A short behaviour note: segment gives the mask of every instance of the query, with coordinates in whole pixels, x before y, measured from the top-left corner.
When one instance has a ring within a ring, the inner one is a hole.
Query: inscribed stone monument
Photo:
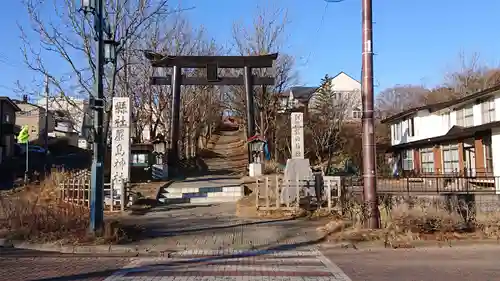
[[[288,159],[284,173],[285,184],[283,187],[281,197],[284,204],[290,203],[295,199],[297,192],[297,188],[304,188],[304,181],[309,180],[313,181],[313,174],[310,166],[309,159],[304,159],[304,127],[303,112],[293,112],[291,115],[291,129],[292,133],[291,138],[292,154],[292,158]],[[314,185],[311,184],[309,190],[307,191],[310,195],[315,196]],[[301,181],[303,182],[297,182],[297,180]]]
[[[130,97],[113,97],[112,124],[112,145],[111,178],[111,182],[113,193],[113,199],[119,199],[127,182],[129,181],[130,173],[130,127],[130,119],[131,114],[130,101]]]

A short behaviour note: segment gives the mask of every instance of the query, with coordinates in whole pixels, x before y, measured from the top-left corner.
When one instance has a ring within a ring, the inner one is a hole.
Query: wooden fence
[[[67,173],[67,176],[59,183],[60,191],[60,195],[63,201],[82,206],[90,207],[91,197],[91,172],[87,170],[79,170],[79,171]],[[112,188],[110,183],[104,183],[104,192],[103,197],[105,210],[110,211],[123,211],[125,208],[126,202],[126,196],[118,196],[112,192]]]
[[[334,177],[326,176],[322,177],[322,183],[319,184],[321,193],[318,199],[316,195],[316,181],[312,179],[298,179],[292,180],[284,179],[282,175],[277,175],[273,176],[264,176],[256,180],[256,209],[263,211],[273,211],[277,210],[286,211],[292,211],[306,206],[306,208],[313,206],[317,208],[325,208],[329,211],[333,211],[334,203],[337,204],[340,200],[342,193],[340,177]]]

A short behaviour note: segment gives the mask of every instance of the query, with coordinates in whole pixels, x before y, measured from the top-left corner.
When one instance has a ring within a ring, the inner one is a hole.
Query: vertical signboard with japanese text
[[[292,159],[304,159],[304,141],[303,112],[292,112],[291,115],[291,131],[292,131],[291,135]]]
[[[115,194],[121,194],[121,188],[129,181],[130,171],[130,125],[131,108],[130,108],[130,97],[113,97],[112,120],[112,134],[111,177],[111,181],[113,188]]]

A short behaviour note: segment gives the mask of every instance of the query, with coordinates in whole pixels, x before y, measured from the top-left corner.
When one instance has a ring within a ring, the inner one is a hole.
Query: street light
[[[112,39],[107,39],[105,40],[104,41],[104,58],[106,63],[110,63],[114,64],[116,61],[116,50],[119,43],[115,41]]]
[[[81,5],[81,12],[82,10],[84,14],[93,13],[95,12],[96,8],[96,0],[82,0]]]
[[[156,160],[156,164],[164,164],[163,162],[163,158],[167,149],[166,147],[167,142],[166,144],[165,138],[162,134],[158,135],[157,136],[153,142],[153,148],[155,153],[157,157]]]
[[[92,99],[91,109],[95,111],[94,118],[93,150],[92,171],[90,199],[90,231],[95,234],[102,230],[104,217],[104,156],[106,147],[105,144],[103,128],[104,120],[104,85],[103,81],[104,71],[104,66],[106,62],[105,53],[105,42],[104,35],[106,26],[104,17],[105,11],[104,6],[106,1],[102,0],[81,0],[81,11],[86,15],[90,12],[94,17],[94,27],[96,35],[96,48],[95,63],[96,67],[95,76],[95,92]],[[113,49],[113,53],[109,53],[109,58],[113,58],[115,54]]]

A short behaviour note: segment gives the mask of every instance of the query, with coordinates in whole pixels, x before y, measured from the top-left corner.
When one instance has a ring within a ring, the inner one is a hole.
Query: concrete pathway
[[[238,281],[287,280],[291,281],[300,280],[347,281],[351,280],[340,268],[328,260],[319,252],[315,250],[307,249],[303,250],[297,250],[274,252],[234,252],[223,255],[215,255],[211,252],[198,251],[196,256],[189,251],[177,258],[137,258],[121,270],[109,277],[104,281],[119,281],[150,280],[163,281],[202,280],[207,281],[211,280]]]
[[[305,220],[276,220],[242,219],[235,216],[235,203],[226,203],[214,205],[195,205],[191,204],[158,206],[154,211],[142,216],[133,217],[129,218],[130,223],[137,223],[146,228],[146,238],[135,244],[138,248],[147,248],[151,251],[172,251],[193,250],[242,250],[265,249],[282,245],[303,245],[314,244],[322,236],[315,230],[326,222]]]

